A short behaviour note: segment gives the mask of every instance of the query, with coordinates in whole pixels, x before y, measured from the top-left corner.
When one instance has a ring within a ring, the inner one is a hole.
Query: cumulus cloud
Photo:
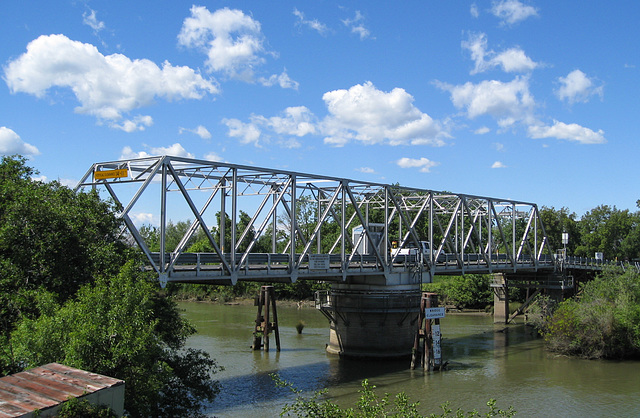
[[[422,112],[413,105],[414,98],[402,88],[396,88],[389,92],[380,91],[370,82],[353,86],[349,90],[342,89],[328,92],[323,95],[323,99],[327,107],[329,114],[322,123],[322,130],[325,135],[325,143],[340,146],[354,140],[367,144],[386,143],[393,145],[411,144],[416,145],[430,145],[439,146],[444,145],[442,138],[449,136],[441,127],[439,123],[435,121],[427,114]]]
[[[254,123],[244,123],[237,119],[228,119],[226,118],[221,121],[229,128],[228,136],[234,138],[238,138],[242,144],[248,144],[252,143],[256,146],[260,146],[259,140],[261,135],[261,131]]]
[[[0,125],[0,154],[5,155],[19,154],[27,156],[28,155],[39,155],[40,151],[34,146],[23,141],[17,133],[11,129]]]
[[[470,51],[471,57],[474,61],[476,67],[469,73],[474,74],[483,72],[496,67],[501,67],[504,72],[530,72],[540,65],[526,55],[520,48],[514,47],[499,53],[488,49],[488,43],[486,34],[482,33],[470,34],[468,40],[462,42],[462,47]]]
[[[576,69],[568,74],[566,77],[559,77],[558,80],[561,86],[555,91],[556,96],[562,101],[566,101],[571,104],[578,102],[587,102],[591,96],[598,95],[602,98],[603,92],[603,86],[596,86],[594,81],[591,79],[584,73],[578,69]]]
[[[488,127],[484,126],[480,128],[479,128],[474,131],[475,134],[479,135],[483,135],[488,133],[491,131]]]
[[[404,157],[396,161],[396,164],[401,168],[419,168],[419,171],[425,173],[429,173],[432,168],[439,165],[440,163],[432,161],[428,159],[423,157],[418,159],[408,158],[409,157]]]
[[[469,82],[462,85],[453,86],[445,83],[436,83],[440,88],[449,92],[451,100],[456,108],[465,109],[468,117],[472,119],[484,115],[489,115],[496,119],[499,125],[504,128],[512,125],[517,122],[532,123],[535,102],[529,91],[528,77],[517,76],[512,82],[503,82],[495,80],[486,80],[476,84]]]
[[[277,116],[269,117],[258,115],[252,115],[249,122],[245,123],[237,119],[224,119],[223,123],[229,128],[228,136],[238,138],[244,144],[252,143],[257,146],[269,140],[268,133],[287,136],[280,144],[288,148],[301,146],[297,139],[309,135],[323,135],[325,144],[336,146],[342,146],[354,140],[366,144],[413,145],[423,145],[444,146],[444,139],[450,137],[447,131],[437,122],[414,106],[414,98],[403,89],[396,88],[389,92],[380,91],[370,82],[343,89],[327,92],[322,96],[329,114],[320,121],[306,106],[288,107]]]
[[[329,30],[327,26],[316,19],[310,20],[306,19],[304,13],[300,11],[295,7],[293,13],[297,18],[296,23],[297,26],[306,26],[314,30],[323,36]]]
[[[257,80],[264,86],[270,87],[277,84],[282,88],[288,88],[298,90],[299,84],[297,81],[291,79],[287,73],[286,69],[280,74],[274,74],[267,78],[262,77]]]
[[[245,144],[252,143],[256,146],[261,146],[260,140],[263,131],[267,131],[288,137],[279,141],[279,144],[287,148],[298,148],[301,144],[294,137],[302,137],[308,135],[313,135],[318,133],[317,121],[315,115],[307,108],[303,106],[286,108],[279,116],[267,117],[259,115],[252,115],[249,123],[244,123],[236,119],[226,119],[222,121],[229,129],[228,135],[231,137],[239,138],[241,143]],[[266,142],[267,138],[263,137],[262,140]]]
[[[168,100],[191,99],[200,99],[208,93],[214,94],[218,92],[217,86],[211,81],[205,79],[191,68],[172,65],[165,61],[161,68],[151,61],[144,59],[132,60],[122,54],[102,55],[94,45],[71,40],[63,35],[43,35],[29,43],[26,52],[5,67],[5,80],[12,93],[24,92],[40,98],[44,97],[48,90],[57,87],[71,89],[80,104],[75,110],[79,113],[84,113],[93,115],[115,127],[130,132],[149,125],[150,119],[145,116],[119,123],[124,113],[152,104],[157,97]]]
[[[178,37],[179,44],[186,47],[199,49],[207,55],[206,65],[209,71],[221,72],[232,78],[242,79],[246,81],[254,81],[254,67],[261,65],[266,61],[263,56],[266,52],[264,45],[264,37],[261,31],[261,24],[241,11],[236,9],[222,8],[212,13],[204,6],[191,6],[191,16],[185,19]]]
[[[506,168],[507,166],[502,163],[503,162],[497,161],[492,164],[491,168],[495,169],[498,168]]]
[[[111,127],[122,130],[128,133],[139,131],[144,131],[146,127],[152,126],[153,120],[150,116],[146,115],[140,115],[130,119],[125,120],[120,123],[111,122]]]
[[[135,152],[130,146],[125,146],[121,152],[120,160],[128,159],[143,158],[154,156],[159,156],[166,155],[189,158],[195,158],[195,156],[184,149],[180,143],[176,143],[168,147],[153,147],[146,145],[142,145],[149,151],[141,151]]]
[[[203,139],[209,139],[212,137],[211,133],[207,130],[207,128],[202,125],[198,125],[195,129],[180,128],[179,131],[180,135],[181,134],[185,132],[189,132],[194,134],[198,136]]]
[[[357,34],[360,38],[362,40],[372,37],[370,31],[365,27],[364,22],[364,17],[360,11],[356,11],[353,19],[345,19],[341,21],[345,26],[351,30],[351,32]]]
[[[607,142],[604,136],[604,131],[600,130],[596,132],[590,129],[574,123],[572,124],[566,124],[555,120],[553,126],[535,125],[529,126],[528,133],[530,137],[536,139],[553,137],[554,138],[578,142],[582,144],[602,144]]]
[[[513,25],[527,19],[527,18],[538,15],[537,9],[532,6],[526,5],[517,0],[502,0],[498,1],[493,1],[491,11],[496,17],[500,19],[502,25]]]

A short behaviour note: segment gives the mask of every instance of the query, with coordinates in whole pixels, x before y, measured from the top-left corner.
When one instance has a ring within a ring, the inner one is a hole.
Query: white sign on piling
[[[431,319],[444,318],[445,316],[445,307],[435,307],[433,308],[425,308],[425,319]]]
[[[436,324],[432,326],[432,337],[433,341],[432,345],[433,349],[434,363],[436,365],[441,365],[441,340],[440,325]]]

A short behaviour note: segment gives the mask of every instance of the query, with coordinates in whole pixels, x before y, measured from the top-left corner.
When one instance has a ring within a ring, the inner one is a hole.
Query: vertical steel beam
[[[167,161],[163,160],[162,164],[161,179],[161,198],[160,209],[160,264],[160,273],[165,273],[165,254],[166,250],[165,246],[166,220],[166,199],[167,177]]]
[[[239,267],[236,263],[236,250],[237,217],[237,191],[238,187],[237,180],[237,173],[238,169],[234,168],[232,171],[232,208],[231,231],[231,241],[230,245],[231,257],[231,264],[236,271]]]

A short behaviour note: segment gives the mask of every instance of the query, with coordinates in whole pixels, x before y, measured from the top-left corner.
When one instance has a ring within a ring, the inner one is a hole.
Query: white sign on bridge
[[[330,267],[330,254],[309,254],[309,270],[328,270]]]
[[[425,308],[425,319],[431,319],[444,318],[445,316],[445,307],[436,307],[434,308]]]

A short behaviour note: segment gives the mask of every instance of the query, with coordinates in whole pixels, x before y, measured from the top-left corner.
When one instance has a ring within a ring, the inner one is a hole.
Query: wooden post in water
[[[428,308],[437,307],[438,303],[438,294],[426,292],[422,294],[418,319],[418,329],[416,333],[412,354],[411,369],[415,369],[418,365],[422,364],[424,371],[436,370],[442,368],[442,363],[440,347],[440,336],[439,319],[434,319],[433,327],[430,319],[426,317],[425,313]],[[435,330],[437,334],[435,340],[433,334]]]
[[[259,297],[256,302],[258,309],[253,336],[252,350],[258,350],[263,346],[265,352],[269,352],[269,335],[272,331],[275,333],[277,352],[281,349],[280,343],[276,303],[275,295],[273,286],[261,286]],[[273,312],[273,323],[270,319],[271,309]],[[264,308],[264,317],[263,315]]]

